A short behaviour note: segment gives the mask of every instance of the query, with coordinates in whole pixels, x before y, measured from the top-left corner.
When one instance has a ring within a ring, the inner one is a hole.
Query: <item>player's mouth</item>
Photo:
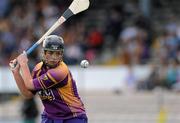
[[[49,67],[53,67],[52,68],[57,66],[58,64],[59,63],[54,61],[51,61],[47,62],[47,64]]]
[[[49,64],[56,64],[60,61],[58,60],[54,60],[52,61],[48,61]]]

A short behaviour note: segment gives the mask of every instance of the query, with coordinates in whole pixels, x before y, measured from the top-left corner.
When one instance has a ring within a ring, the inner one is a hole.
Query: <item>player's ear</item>
[[[46,52],[46,50],[42,50],[42,54],[45,55],[46,55],[47,50]]]
[[[44,59],[45,55],[45,51],[43,50],[42,49],[39,55],[41,59]]]
[[[61,51],[61,56],[63,56],[64,52],[64,50]]]

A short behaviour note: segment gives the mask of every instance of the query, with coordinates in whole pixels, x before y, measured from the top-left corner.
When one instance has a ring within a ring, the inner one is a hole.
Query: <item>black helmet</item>
[[[49,36],[48,36],[44,39],[43,44],[43,48],[44,50],[53,51],[64,51],[64,43],[63,38],[56,35],[51,35]]]

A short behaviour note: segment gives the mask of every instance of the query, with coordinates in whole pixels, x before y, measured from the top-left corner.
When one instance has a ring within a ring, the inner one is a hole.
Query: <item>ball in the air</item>
[[[81,67],[83,68],[87,68],[89,66],[89,62],[86,60],[82,60],[80,64]]]

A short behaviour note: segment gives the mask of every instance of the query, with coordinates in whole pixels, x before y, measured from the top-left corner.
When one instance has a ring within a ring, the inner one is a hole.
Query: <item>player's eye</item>
[[[56,55],[59,56],[61,55],[61,52],[56,52]]]
[[[53,51],[46,51],[46,55],[52,55],[53,53]]]

